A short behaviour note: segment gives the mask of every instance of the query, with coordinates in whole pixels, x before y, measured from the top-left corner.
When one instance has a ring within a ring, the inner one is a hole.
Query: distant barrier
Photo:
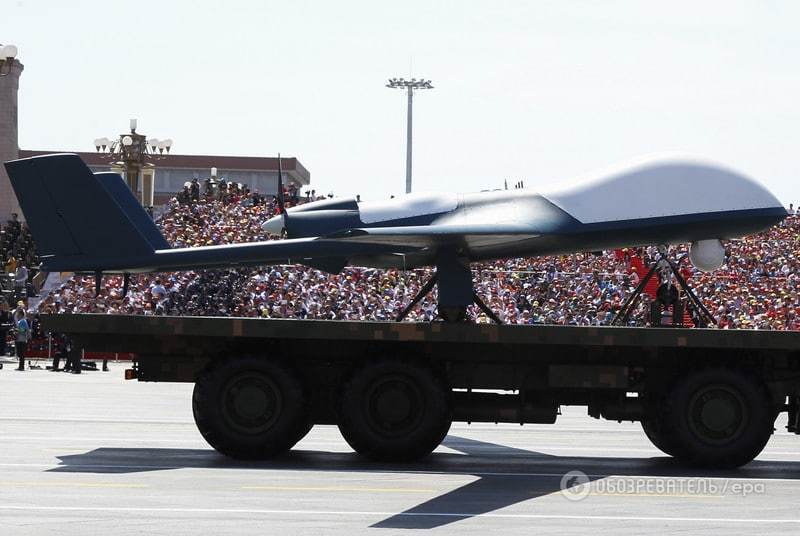
[[[51,336],[44,338],[34,338],[29,343],[25,355],[26,358],[37,359],[52,359],[58,350],[57,345],[54,344]],[[88,360],[129,361],[133,360],[136,354],[132,353],[96,352],[88,352],[84,351],[81,359]]]

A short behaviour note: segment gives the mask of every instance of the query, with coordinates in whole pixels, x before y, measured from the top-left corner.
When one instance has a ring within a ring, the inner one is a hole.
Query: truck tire
[[[399,360],[386,360],[366,365],[356,372],[344,385],[339,404],[339,428],[346,441],[356,452],[373,460],[388,461],[409,461],[419,459],[431,453],[442,441],[450,428],[451,418],[448,396],[448,390],[441,380],[427,367],[411,362]]]
[[[641,425],[644,432],[647,437],[655,447],[668,456],[675,457],[676,450],[674,446],[664,435],[659,425],[658,416],[649,416],[641,421]]]
[[[653,392],[644,400],[645,412],[641,424],[643,431],[652,444],[663,453],[671,457],[676,457],[676,449],[670,437],[664,433],[664,428],[662,410],[664,406],[664,394],[659,392]]]
[[[678,460],[691,465],[712,468],[735,468],[750,462],[762,451],[773,431],[774,422],[777,415],[765,386],[758,378],[735,369],[719,367],[692,371],[677,381],[665,398],[660,424],[661,437],[669,438],[668,448]]]
[[[193,396],[193,414],[198,429],[207,442],[220,453],[234,458],[252,460],[266,459],[289,450],[310,430],[306,401],[302,384],[292,372],[282,364],[262,358],[247,357],[216,362],[204,372],[195,384]]]

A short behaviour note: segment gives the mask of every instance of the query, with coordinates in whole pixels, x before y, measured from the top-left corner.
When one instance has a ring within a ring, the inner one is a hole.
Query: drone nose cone
[[[280,215],[274,216],[262,224],[262,230],[267,233],[275,235],[281,235],[284,228],[284,215],[282,214]]]

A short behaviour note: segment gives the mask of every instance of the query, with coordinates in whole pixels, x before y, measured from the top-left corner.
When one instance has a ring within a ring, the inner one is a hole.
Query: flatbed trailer
[[[371,459],[396,461],[423,458],[440,444],[453,421],[476,422],[556,423],[561,405],[585,405],[592,417],[621,421],[639,421],[655,447],[685,463],[707,467],[736,467],[751,461],[767,444],[779,412],[788,412],[788,430],[800,434],[800,332],[628,327],[527,326],[447,323],[407,323],[78,314],[42,316],[45,329],[72,337],[74,351],[132,352],[137,356],[126,376],[145,382],[194,382],[193,411],[198,428],[210,445],[225,455],[245,459],[264,459],[288,450],[316,424],[337,424],[353,449]]]

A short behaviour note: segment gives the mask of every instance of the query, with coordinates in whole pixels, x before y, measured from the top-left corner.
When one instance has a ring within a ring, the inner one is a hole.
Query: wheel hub
[[[269,404],[268,397],[264,391],[253,386],[245,386],[239,390],[234,394],[233,401],[236,413],[241,416],[248,419],[255,419],[267,412]]]
[[[714,444],[723,444],[735,439],[742,431],[746,423],[746,406],[739,393],[728,386],[709,386],[695,394],[690,404],[690,426],[695,435],[707,443]]]
[[[279,390],[272,380],[264,375],[253,373],[251,374],[242,374],[232,379],[223,391],[223,397],[222,412],[229,426],[240,433],[251,435],[263,433],[271,427],[279,417],[282,407],[282,398]]]
[[[418,426],[422,416],[423,397],[416,385],[411,381],[403,377],[393,376],[377,381],[367,393],[366,402],[366,413],[370,427],[376,432],[385,437],[395,437],[404,435]]]

